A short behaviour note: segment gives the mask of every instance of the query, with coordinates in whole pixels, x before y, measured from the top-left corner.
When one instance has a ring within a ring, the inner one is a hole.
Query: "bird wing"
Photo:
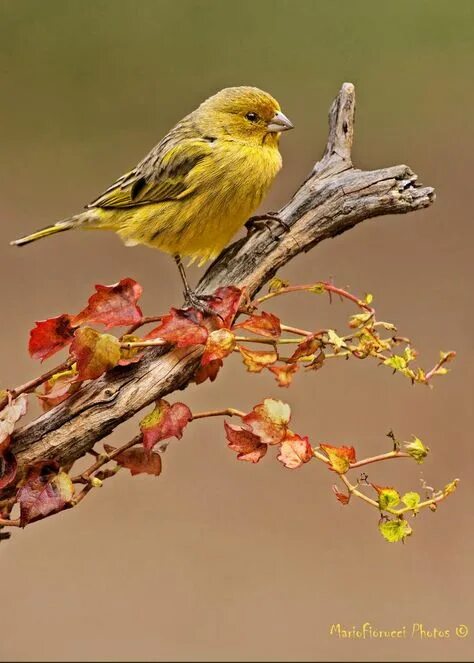
[[[116,208],[124,208],[184,198],[197,188],[189,176],[195,166],[212,153],[212,145],[210,140],[203,137],[183,138],[170,132],[149,154],[135,169],[123,175],[101,195],[91,203],[87,207]]]

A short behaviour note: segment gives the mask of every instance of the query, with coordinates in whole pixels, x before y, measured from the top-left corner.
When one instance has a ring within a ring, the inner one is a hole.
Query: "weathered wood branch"
[[[276,241],[270,230],[262,229],[236,242],[224,250],[203,276],[198,286],[199,293],[211,293],[220,285],[246,286],[252,296],[282,267],[298,254],[308,251],[323,240],[337,236],[370,217],[415,211],[430,205],[434,199],[434,189],[417,184],[417,177],[405,164],[371,171],[363,171],[353,167],[351,157],[354,123],[355,96],[353,84],[344,83],[329,112],[330,129],[325,153],[310,175],[287,204],[279,211],[279,215],[291,228]],[[115,369],[100,379],[85,385],[77,394],[16,432],[13,438],[12,448],[21,467],[39,459],[54,458],[65,466],[83,455],[116,427],[155,400],[188,385],[199,364],[203,347],[176,349],[164,347],[149,352],[141,362],[127,367]]]

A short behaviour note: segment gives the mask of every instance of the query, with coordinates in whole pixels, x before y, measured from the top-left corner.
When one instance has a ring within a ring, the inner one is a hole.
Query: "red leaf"
[[[193,345],[205,344],[208,336],[208,330],[201,324],[203,317],[201,313],[192,309],[185,310],[172,308],[169,314],[163,316],[160,325],[151,331],[146,337],[148,339],[161,338],[174,344],[178,347],[185,347]]]
[[[89,298],[87,307],[73,319],[73,324],[77,326],[84,323],[104,324],[107,328],[118,326],[132,325],[140,321],[142,317],[142,313],[136,302],[142,296],[143,287],[131,278],[124,278],[118,283],[108,286],[97,284],[95,287],[97,292]]]
[[[158,400],[153,411],[149,414],[140,422],[140,426],[143,436],[143,445],[145,449],[150,450],[160,441],[171,437],[182,438],[184,428],[192,418],[192,414],[189,408],[185,404],[177,402],[171,405],[165,400]]]
[[[311,446],[307,437],[301,437],[291,431],[287,431],[285,439],[282,442],[280,448],[280,453],[277,458],[286,467],[290,469],[295,469],[308,462],[313,458],[313,452]]]
[[[273,372],[277,381],[279,386],[284,387],[289,387],[291,383],[293,378],[293,374],[299,370],[299,365],[295,363],[291,364],[287,364],[282,366],[269,366],[268,369]]]
[[[287,432],[291,414],[290,406],[281,401],[272,399],[265,399],[262,403],[257,405],[253,408],[252,412],[244,416],[242,420],[248,425],[253,433],[261,438],[261,441],[267,444],[279,444],[285,439]]]
[[[225,286],[217,289],[210,300],[207,305],[221,317],[217,318],[221,326],[229,329],[239,308],[244,292],[244,291],[234,286]]]
[[[195,374],[194,380],[196,384],[200,384],[209,378],[212,383],[215,380],[220,369],[223,365],[223,361],[220,359],[212,360],[204,366],[199,367]]]
[[[332,488],[337,500],[343,505],[347,505],[349,503],[350,499],[350,494],[347,494],[339,491],[338,487],[335,485],[333,485]]]
[[[320,448],[327,454],[330,462],[330,469],[339,473],[340,474],[344,474],[350,468],[350,464],[356,461],[355,449],[352,447],[340,446],[342,447],[337,447],[327,444],[319,444]]]
[[[17,494],[17,500],[20,506],[20,523],[22,527],[34,519],[60,510],[73,498],[74,490],[70,477],[64,472],[58,472],[57,464],[53,462],[41,461],[29,469],[24,485],[19,490]]]
[[[246,429],[241,426],[228,424],[225,420],[224,424],[229,448],[237,452],[237,460],[239,460],[256,463],[267,453],[267,444],[261,442],[259,436]]]
[[[249,372],[261,372],[266,367],[276,362],[278,358],[276,351],[267,351],[269,350],[259,351],[251,350],[242,346],[238,346],[238,349],[242,356],[244,364]]]
[[[160,454],[156,452],[146,449],[141,446],[128,449],[114,457],[114,460],[123,467],[129,469],[132,475],[143,474],[147,474],[155,476],[159,476],[162,469],[162,463]],[[104,448],[108,454],[116,449],[105,443]]]
[[[30,331],[29,352],[31,357],[43,361],[53,355],[71,342],[74,334],[74,329],[72,323],[72,317],[68,314],[64,314],[53,318],[41,321],[37,321],[34,328]]]
[[[204,353],[201,360],[201,366],[205,366],[212,361],[218,359],[222,359],[229,355],[233,350],[235,346],[235,336],[230,330],[222,328],[212,331],[208,336]]]
[[[3,442],[8,439],[14,429],[16,422],[26,413],[27,407],[27,398],[24,393],[13,400],[0,411],[0,450],[1,452]]]
[[[71,348],[71,352],[74,356],[77,363],[78,379],[83,380],[95,379],[99,377],[108,370],[116,366],[119,362],[121,357],[120,350],[120,342],[116,337],[109,334],[102,334],[89,327],[84,327],[76,330],[74,339]]]
[[[244,329],[265,337],[278,338],[281,334],[280,321],[278,317],[270,313],[262,312],[261,315],[256,314],[251,316],[246,320],[234,326],[234,329]]]

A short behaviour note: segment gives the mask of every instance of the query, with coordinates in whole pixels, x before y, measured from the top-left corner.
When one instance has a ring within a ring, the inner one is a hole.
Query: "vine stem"
[[[264,338],[259,337],[255,337],[235,336],[235,342],[241,342],[256,343],[273,345],[278,344],[297,344],[301,343],[301,340],[297,338],[275,338],[273,339],[268,337]]]
[[[352,485],[345,475],[341,474],[340,477],[343,482],[346,486],[350,494],[352,494],[379,510],[379,506],[378,502],[369,497],[357,489],[357,487]]]
[[[141,443],[142,439],[142,432],[120,447],[109,453],[105,452],[98,455],[96,461],[85,471],[71,479],[73,483],[85,483],[92,486],[91,481],[91,477],[106,464],[111,461],[122,453],[134,446]],[[245,416],[245,412],[232,408],[225,408],[225,409],[205,411],[192,414],[191,421],[204,418],[219,416],[237,416],[241,417]]]
[[[127,329],[123,336],[132,334],[138,329],[142,326],[147,324],[162,321],[163,315],[157,316],[145,316],[139,321]]]
[[[90,483],[91,475],[101,468],[104,465],[112,460],[120,454],[132,447],[141,442],[142,438],[142,434],[140,433],[120,447],[109,453],[104,452],[99,455],[95,463],[92,464],[89,468],[79,475],[76,476],[71,479],[73,483]]]
[[[396,450],[383,454],[381,454],[363,459],[350,464],[348,471],[373,463],[379,462],[390,459],[395,458],[410,458],[410,453]],[[318,449],[313,449],[313,453],[314,457],[323,462],[327,464],[331,464],[327,456],[322,454]]]
[[[126,349],[152,347],[167,345],[170,342],[160,338],[145,340],[125,342],[121,341],[120,346],[121,348]]]
[[[366,465],[377,462],[394,458],[411,458],[410,453],[396,450],[385,454],[381,454],[364,459],[350,464],[350,469],[353,469],[365,466]]]
[[[444,364],[453,359],[456,355],[456,351],[451,351],[441,358],[429,372],[425,375],[426,382],[428,382]]]
[[[79,475],[71,478],[71,482],[85,484],[82,489],[64,508],[72,508],[79,504],[95,486],[100,486],[103,480],[115,475],[120,468],[120,464],[111,469],[102,469],[104,465],[117,458],[120,454],[142,442],[142,433],[140,433],[120,447],[110,452],[104,452],[96,455],[96,460],[89,468]],[[398,517],[410,511],[414,512],[442,501],[449,493],[444,491],[427,500],[419,503],[414,507],[406,506],[398,509],[392,508],[381,509],[378,501],[371,498],[358,489],[358,485],[353,485],[344,473],[338,475],[346,487],[350,495],[354,495],[358,498],[377,509]],[[350,464],[348,471],[370,464],[396,458],[408,458],[411,454],[398,450],[393,450],[384,454],[375,455]],[[246,416],[245,412],[231,407],[199,412],[191,414],[191,421],[206,418],[221,416],[236,416],[242,418]],[[21,527],[21,518],[11,520],[4,518],[0,518],[0,528],[5,526],[14,527]],[[319,447],[311,449],[314,457],[325,464],[330,466],[330,459],[320,451]],[[52,512],[35,518],[30,522],[36,522],[57,512]]]
[[[0,411],[10,402],[8,401],[16,398],[23,393],[29,393],[52,377],[55,374],[69,369],[74,361],[72,358],[69,358],[61,364],[49,370],[43,374],[13,389],[8,389],[7,394],[0,402]]]
[[[13,527],[20,527],[20,518],[12,520],[8,519],[0,518],[0,527],[6,526]]]
[[[281,295],[297,292],[308,291],[315,291],[315,289],[319,287],[330,295],[335,294],[354,303],[359,307],[367,311],[373,315],[375,313],[375,309],[365,302],[359,299],[347,291],[328,282],[322,281],[310,284],[282,287],[280,290],[271,292],[254,300],[253,304],[257,306],[268,300]]]
[[[213,410],[196,413],[192,415],[192,420],[196,420],[202,418],[212,417],[219,416],[233,416],[244,417],[246,413],[242,411],[238,410],[234,408],[225,408],[220,410]]]
[[[305,336],[312,336],[313,334],[312,332],[299,328],[287,325],[280,323],[280,327],[282,331],[284,331],[298,335]],[[318,331],[317,333],[314,335],[318,335]]]
[[[418,503],[415,507],[407,506],[399,509],[391,508],[380,509],[379,503],[358,490],[357,486],[352,485],[347,477],[341,473],[340,478],[346,486],[350,494],[352,494],[374,507],[381,512],[384,511],[398,517],[403,515],[411,511],[416,512],[423,508],[439,503],[448,497],[449,493],[447,492],[441,492],[432,498]],[[454,482],[457,483],[459,479],[455,479]]]

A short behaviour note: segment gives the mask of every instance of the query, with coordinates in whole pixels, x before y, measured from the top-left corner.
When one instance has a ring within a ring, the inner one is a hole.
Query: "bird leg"
[[[218,315],[215,311],[205,304],[205,302],[210,296],[196,294],[189,284],[181,258],[178,254],[173,256],[176,263],[183,283],[184,289],[183,295],[184,295],[186,305],[194,308],[204,314],[213,316]]]
[[[284,228],[285,233],[290,230],[290,225],[281,219],[277,212],[268,212],[268,213],[251,217],[245,224],[248,234],[266,228],[270,233],[272,237],[276,241],[278,241],[282,233],[279,235],[275,235],[273,231],[272,224],[276,224]]]

